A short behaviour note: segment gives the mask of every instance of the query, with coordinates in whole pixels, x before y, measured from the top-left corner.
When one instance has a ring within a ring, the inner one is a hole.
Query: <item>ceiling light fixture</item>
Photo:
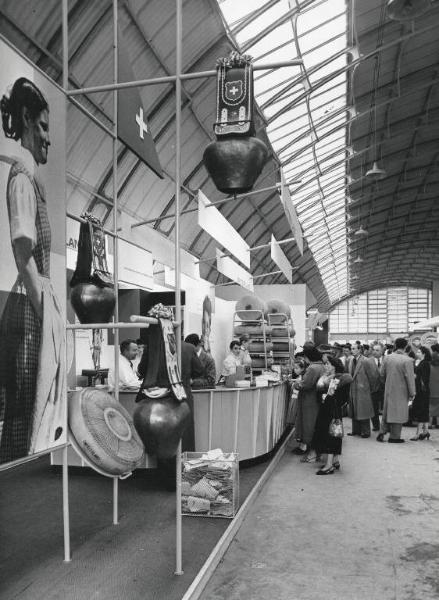
[[[380,168],[378,165],[377,161],[374,161],[372,168],[366,172],[366,177],[374,178],[376,180],[382,179],[386,177],[386,172],[385,170]]]
[[[368,231],[361,226],[363,225],[360,225],[359,229],[354,232],[354,235],[357,236],[368,236]]]
[[[390,19],[398,21],[410,21],[426,12],[431,6],[431,0],[387,0],[387,13]]]
[[[377,115],[376,94],[375,90],[374,99],[374,140],[373,144],[374,156],[375,157],[372,168],[366,172],[366,177],[371,178],[376,181],[382,179],[386,176],[386,171],[378,166],[377,155]]]

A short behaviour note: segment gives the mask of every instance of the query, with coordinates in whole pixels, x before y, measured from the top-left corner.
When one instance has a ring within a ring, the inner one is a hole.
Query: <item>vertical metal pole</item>
[[[117,235],[118,229],[118,192],[117,169],[117,147],[118,143],[117,139],[118,133],[117,123],[118,107],[118,93],[116,89],[113,92],[113,186],[113,254],[114,260],[113,271],[114,275],[115,305],[115,322],[119,322],[118,281],[118,239]],[[118,81],[118,0],[113,0],[113,81],[116,85]],[[119,329],[114,329],[115,390],[115,399],[119,401]],[[113,479],[113,525],[118,524],[118,496],[117,492],[118,484],[118,478]]]
[[[64,562],[70,562],[71,560],[70,546],[69,507],[68,482],[68,446],[63,447],[62,487],[63,485],[63,516],[64,538]]]
[[[70,539],[69,499],[68,488],[68,448],[66,445],[63,449],[62,484],[63,510],[64,555],[64,562],[71,562]],[[66,93],[68,87],[68,0],[63,0],[62,5],[62,30],[63,52],[63,88]],[[68,425],[67,420],[67,413],[66,416],[66,425]],[[65,100],[67,105],[67,96]]]
[[[175,159],[175,268],[175,295],[176,319],[178,323],[181,323],[181,301],[180,250],[180,225],[179,221],[180,215],[181,139],[181,73],[182,51],[182,0],[176,0],[176,80],[175,84],[176,110],[175,124],[176,128]],[[181,502],[181,456],[182,446],[180,441],[177,451],[176,464],[176,562],[175,575],[183,575],[182,564],[182,525]],[[180,367],[181,369],[181,324],[176,330],[177,353]]]
[[[113,525],[117,525],[119,523],[118,518],[118,481],[119,481],[117,477],[114,477],[113,480]]]

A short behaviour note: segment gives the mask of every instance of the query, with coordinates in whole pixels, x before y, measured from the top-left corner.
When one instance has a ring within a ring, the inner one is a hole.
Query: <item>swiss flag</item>
[[[164,177],[155,146],[146,117],[143,105],[138,88],[129,88],[127,89],[118,90],[118,113],[117,117],[118,125],[118,137],[125,144],[161,178]],[[125,46],[122,35],[119,31],[118,40],[118,78],[120,83],[135,80],[128,53]]]

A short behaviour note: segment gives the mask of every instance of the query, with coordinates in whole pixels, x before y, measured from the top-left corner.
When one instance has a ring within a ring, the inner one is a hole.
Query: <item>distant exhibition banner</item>
[[[0,38],[0,90],[2,121],[0,136],[0,434],[0,467],[13,462],[20,462],[28,456],[49,451],[67,442],[65,339],[66,267],[65,151],[66,107],[65,96],[59,88]]]

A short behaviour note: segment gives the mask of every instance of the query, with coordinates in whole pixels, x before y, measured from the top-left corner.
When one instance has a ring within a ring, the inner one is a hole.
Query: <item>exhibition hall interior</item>
[[[439,595],[439,261],[437,253],[439,222],[439,0],[0,0],[0,600],[321,600],[434,600]]]

